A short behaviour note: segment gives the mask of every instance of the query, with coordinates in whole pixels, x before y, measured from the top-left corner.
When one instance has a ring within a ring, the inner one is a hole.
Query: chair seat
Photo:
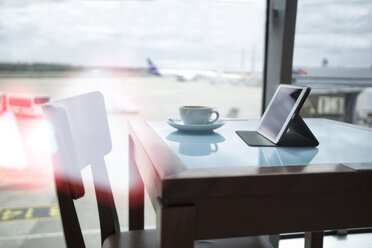
[[[155,228],[150,230],[144,230],[124,232],[117,234],[109,236],[105,241],[102,248],[156,248],[156,232]],[[194,246],[196,248],[273,248],[270,242],[262,237],[259,236],[255,237],[249,237],[231,238],[223,239],[203,240],[199,240],[195,241]]]

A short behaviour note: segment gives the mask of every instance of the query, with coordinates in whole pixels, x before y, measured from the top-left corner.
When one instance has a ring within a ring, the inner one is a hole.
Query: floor
[[[128,166],[126,121],[133,118],[154,119],[162,119],[177,115],[177,107],[189,103],[215,106],[225,118],[234,112],[234,117],[257,118],[260,114],[261,88],[257,86],[235,85],[226,84],[216,85],[209,82],[194,82],[182,83],[172,79],[124,77],[94,72],[66,78],[0,78],[0,92],[23,89],[40,94],[47,94],[56,99],[94,90],[101,90],[106,97],[106,101],[109,117],[109,122],[113,144],[113,151],[105,158],[118,211],[120,223],[123,230],[127,229],[127,187],[128,181],[127,172]],[[50,135],[47,123],[41,118],[27,118],[3,113],[0,117],[0,130],[8,130],[1,133],[0,146],[1,150],[7,149],[8,153],[0,155],[0,247],[15,248],[53,247],[58,248],[65,247],[54,189],[51,161],[51,155],[53,151],[48,142]],[[88,167],[83,172],[85,186],[87,190],[86,197],[77,202],[77,209],[88,248],[99,247],[99,235],[97,213],[95,205],[90,171]],[[372,247],[372,235],[361,234],[342,237],[325,237],[325,247]],[[148,200],[146,200],[145,211],[145,225],[152,228],[155,224],[155,215]],[[280,240],[280,248],[303,247],[303,239]]]
[[[326,236],[324,239],[323,247],[326,248],[371,248],[372,246],[372,234],[350,234],[346,236]],[[282,240],[281,239],[279,248],[294,248],[303,247],[304,242],[304,238],[298,238],[294,239],[290,239]]]

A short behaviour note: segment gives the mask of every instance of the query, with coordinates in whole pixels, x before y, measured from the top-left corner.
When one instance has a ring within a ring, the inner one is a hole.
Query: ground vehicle
[[[16,93],[6,93],[8,94],[3,94],[2,99],[3,107],[0,102],[0,108],[2,107],[2,111],[7,110],[12,112],[17,115],[22,116],[36,117],[42,115],[42,111],[41,104],[45,103],[49,101],[49,96],[45,95],[20,94]]]

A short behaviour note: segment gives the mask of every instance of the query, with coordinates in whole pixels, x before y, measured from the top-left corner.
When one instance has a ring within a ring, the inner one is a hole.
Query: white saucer
[[[167,122],[169,125],[181,131],[198,132],[204,132],[211,131],[220,127],[225,124],[225,122],[221,120],[218,120],[210,124],[192,125],[188,125],[184,124],[181,120],[177,119],[168,119]]]

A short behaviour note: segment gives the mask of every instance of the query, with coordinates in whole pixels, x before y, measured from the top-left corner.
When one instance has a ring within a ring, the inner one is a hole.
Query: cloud
[[[299,1],[297,16],[294,57],[294,65],[299,66],[320,66],[323,58],[328,58],[330,66],[346,66],[367,67],[372,65],[372,28],[372,2],[368,0],[360,1],[345,0],[339,1],[324,1],[313,0],[309,1]]]
[[[90,63],[116,63],[121,65],[144,66],[144,58],[154,53],[159,59],[166,58],[173,65],[178,61],[198,59],[206,62],[210,58],[209,54],[218,50],[222,54],[236,53],[238,62],[242,46],[248,49],[254,44],[263,42],[265,8],[261,0],[249,1],[111,1],[55,1],[39,0],[29,1],[25,4],[14,0],[2,0],[0,11],[0,52],[2,60],[11,61],[31,61],[64,62],[81,64]],[[209,61],[203,67],[214,67],[214,61]],[[226,60],[223,64],[227,67],[231,66],[231,61]]]
[[[250,68],[252,46],[255,47],[256,68],[262,67],[265,17],[265,0],[188,0],[124,1],[32,0],[26,1],[0,0],[0,59],[4,61],[37,61],[82,64],[120,65],[125,66],[145,66],[145,57],[151,57],[164,66],[181,67],[185,65],[196,65],[201,68],[238,70],[240,66],[243,51],[245,51],[246,65]],[[360,54],[360,62],[356,59],[351,61],[357,66],[372,62],[367,56],[372,53],[371,43],[372,25],[371,15],[369,11],[372,7],[370,1],[324,1],[299,1],[296,36],[295,62],[308,63],[307,61],[318,61],[327,54],[333,54],[335,50],[342,51],[335,58],[341,65],[345,54]]]

